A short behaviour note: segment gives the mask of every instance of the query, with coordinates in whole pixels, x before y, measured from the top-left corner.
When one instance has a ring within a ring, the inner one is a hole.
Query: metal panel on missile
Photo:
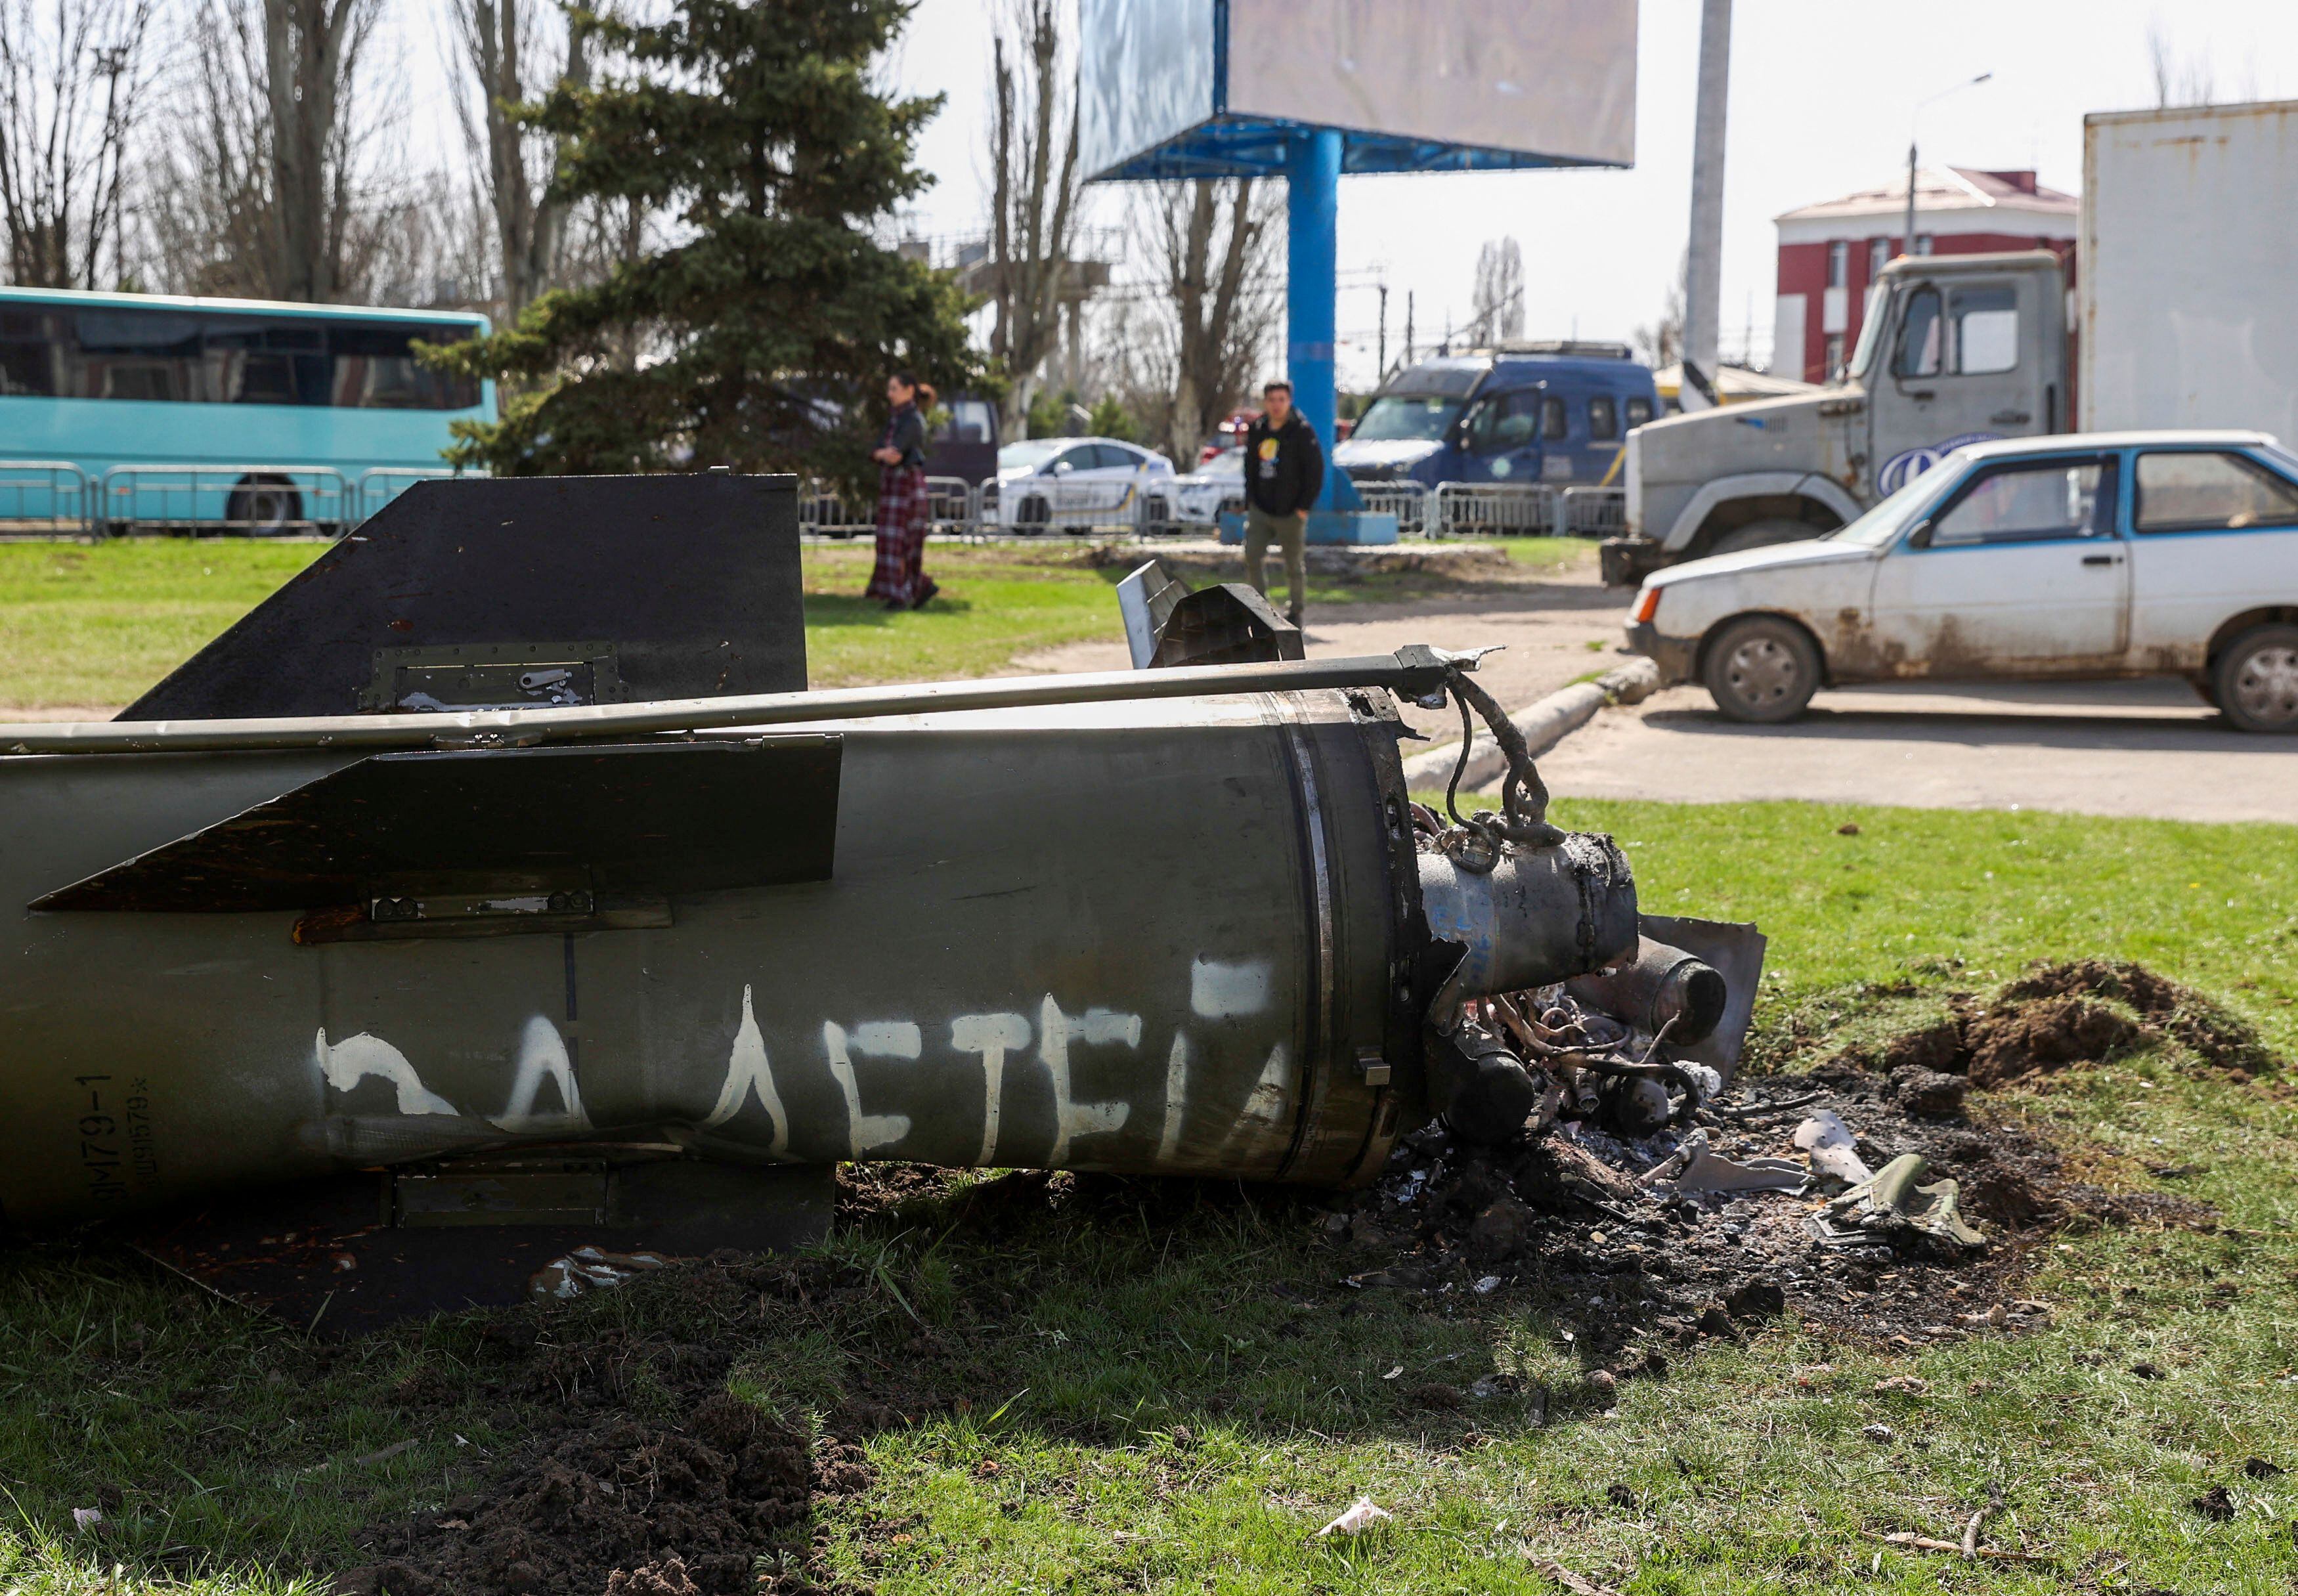
[[[806,682],[794,477],[709,473],[678,476],[451,480],[417,484],[120,714],[123,721],[326,715],[374,711],[544,707],[802,690]]]

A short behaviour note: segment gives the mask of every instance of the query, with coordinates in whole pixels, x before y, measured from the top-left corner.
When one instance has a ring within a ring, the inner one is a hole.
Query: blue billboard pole
[[[1329,463],[1334,450],[1336,417],[1335,354],[1337,277],[1337,203],[1344,136],[1336,128],[1294,132],[1288,143],[1285,171],[1288,187],[1287,374],[1294,385],[1294,403],[1318,436]],[[1315,509],[1321,510],[1360,509],[1362,502],[1344,472],[1329,466]]]

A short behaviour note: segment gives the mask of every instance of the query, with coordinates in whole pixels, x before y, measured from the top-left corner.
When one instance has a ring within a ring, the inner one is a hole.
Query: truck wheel
[[[2255,627],[2237,636],[2220,655],[2212,675],[2216,700],[2226,718],[2239,729],[2255,732],[2298,732],[2298,625],[2269,624]]]
[[[1803,521],[1785,518],[1773,518],[1756,521],[1720,534],[1712,540],[1707,550],[1708,554],[1722,554],[1811,539],[1821,534],[1821,529]]]
[[[1775,616],[1754,616],[1729,624],[1708,649],[1702,678],[1718,708],[1729,718],[1746,723],[1772,724],[1790,720],[1802,712],[1820,684],[1820,660],[1815,645],[1800,627]]]

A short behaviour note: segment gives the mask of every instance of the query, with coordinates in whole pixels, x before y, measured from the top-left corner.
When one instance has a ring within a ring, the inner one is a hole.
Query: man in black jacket
[[[1289,590],[1288,618],[1296,625],[1302,624],[1305,594],[1305,532],[1308,515],[1322,487],[1325,464],[1319,442],[1312,428],[1293,407],[1291,383],[1279,379],[1264,385],[1264,413],[1252,423],[1246,433],[1244,466],[1246,500],[1244,545],[1248,581],[1267,598],[1265,562],[1272,539],[1283,551]]]

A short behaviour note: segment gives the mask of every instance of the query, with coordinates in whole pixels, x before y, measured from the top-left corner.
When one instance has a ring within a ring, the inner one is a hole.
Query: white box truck
[[[2092,114],[2085,119],[2085,184],[2074,293],[2048,252],[1897,258],[1872,287],[1860,339],[1842,376],[1819,393],[1666,418],[1633,431],[1627,443],[1625,534],[1603,545],[1605,579],[1631,584],[1650,571],[1707,555],[1817,536],[1844,524],[1963,443],[2038,434],[2163,426],[2255,428],[2298,442],[2298,101]]]

